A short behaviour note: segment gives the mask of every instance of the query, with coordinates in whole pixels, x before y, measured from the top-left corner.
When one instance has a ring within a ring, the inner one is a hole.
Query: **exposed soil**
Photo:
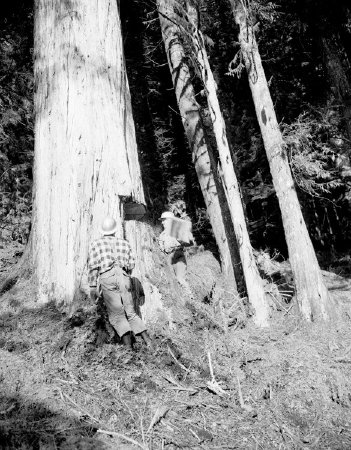
[[[164,322],[153,324],[151,331],[157,348],[154,353],[147,352],[142,343],[137,340],[135,354],[131,356],[118,344],[113,344],[111,330],[105,330],[95,308],[88,302],[70,319],[53,305],[37,305],[30,282],[22,280],[0,298],[0,448],[8,449],[164,449],[351,449],[351,295],[350,280],[328,272],[323,273],[341,312],[338,324],[306,324],[300,320],[293,304],[276,295],[271,328],[263,330],[257,329],[246,319],[242,304],[219,277],[218,265],[208,252],[189,256],[189,274],[195,297],[189,300],[184,292],[172,296],[172,327],[165,326]],[[168,285],[160,285],[165,295],[171,291]],[[9,269],[9,260],[3,263]]]

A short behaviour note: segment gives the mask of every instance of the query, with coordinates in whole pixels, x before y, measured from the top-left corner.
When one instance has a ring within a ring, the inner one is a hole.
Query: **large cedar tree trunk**
[[[252,28],[249,24],[246,12],[240,0],[231,0],[235,21],[240,26],[239,41],[247,72],[257,117],[261,131],[274,185],[279,202],[292,271],[294,276],[297,300],[303,317],[309,321],[319,319],[328,319],[334,314],[334,308],[323,280],[319,266],[301,210],[290,169],[287,155],[277,120],[254,34]]]
[[[220,254],[221,263],[223,272],[232,277],[235,284],[234,269],[238,263],[228,240],[221,208],[216,176],[213,170],[213,158],[210,153],[205,132],[200,113],[200,107],[196,100],[190,72],[180,35],[182,31],[177,24],[178,17],[173,10],[173,0],[157,0],[160,23],[166,52],[179,109],[191,152],[196,171],[206,206],[207,212]]]
[[[137,254],[137,265],[135,273],[143,283],[146,294],[146,302],[151,310],[159,304],[159,295],[146,279],[147,271],[152,269],[151,244],[151,233],[144,224],[134,223],[123,226],[121,196],[132,197],[140,202],[144,201],[127,78],[125,68],[119,15],[116,1],[104,0],[97,2],[89,0],[35,0],[35,121],[34,200],[32,239],[32,255],[39,301],[46,302],[51,300],[68,304],[82,295],[82,291],[86,291],[87,253],[89,242],[99,235],[99,224],[107,213],[117,219],[120,236],[125,232]]]
[[[226,133],[226,129],[224,120],[219,103],[216,91],[217,87],[213,75],[208,59],[204,44],[203,37],[198,27],[197,21],[198,13],[191,1],[187,0],[187,8],[188,18],[192,26],[191,35],[193,46],[202,80],[207,96],[207,101],[212,123],[221,165],[220,167],[223,183],[227,198],[236,238],[238,245],[247,290],[248,298],[254,312],[254,320],[257,325],[262,326],[268,326],[269,308],[265,295],[262,280],[259,274],[248,234],[238,181],[235,172]]]

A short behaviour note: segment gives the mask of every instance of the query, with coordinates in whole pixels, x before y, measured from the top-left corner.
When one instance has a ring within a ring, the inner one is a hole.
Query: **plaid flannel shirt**
[[[88,280],[90,288],[95,288],[97,285],[97,277],[111,268],[116,264],[121,267],[127,270],[132,270],[135,265],[135,259],[128,241],[112,236],[104,236],[92,242],[89,249],[88,264]]]

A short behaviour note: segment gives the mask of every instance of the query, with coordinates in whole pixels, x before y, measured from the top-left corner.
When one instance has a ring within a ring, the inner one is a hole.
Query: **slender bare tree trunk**
[[[177,24],[178,18],[174,11],[172,0],[158,0],[159,18],[166,52],[171,73],[178,105],[189,144],[191,150],[196,171],[206,206],[208,215],[216,241],[219,250],[223,272],[233,277],[236,290],[233,266],[239,263],[232,256],[226,234],[217,186],[205,133],[200,113],[200,108],[195,97],[195,93],[181,38],[182,31]]]
[[[97,2],[89,0],[36,0],[35,5],[35,121],[34,202],[32,241],[32,254],[39,301],[44,302],[52,300],[59,303],[69,304],[86,290],[87,252],[90,241],[99,235],[99,224],[106,214],[114,216],[118,221],[119,233],[123,235],[122,197],[132,197],[140,202],[144,201],[130,100],[128,82],[126,76],[119,16],[116,1],[104,0]],[[136,272],[142,279],[146,293],[146,304],[160,303],[155,287],[147,285],[146,272],[152,269],[151,246],[151,230],[144,225],[133,223],[126,227],[127,237],[137,252]]]
[[[327,37],[323,35],[320,39],[320,44],[322,49],[324,64],[327,70],[335,99],[340,103],[341,109],[343,115],[345,127],[348,137],[351,141],[351,87],[346,73],[338,53],[338,49],[333,40],[333,36]]]
[[[239,185],[235,172],[226,133],[226,129],[216,91],[216,85],[204,45],[203,38],[201,33],[197,26],[197,11],[191,1],[187,0],[187,7],[188,17],[192,27],[191,37],[202,79],[207,95],[207,100],[212,122],[221,164],[222,177],[233,223],[243,269],[249,301],[254,311],[254,320],[257,325],[262,326],[268,326],[269,308],[265,296],[262,279],[260,277],[252,249],[247,229],[240,191]]]
[[[319,266],[300,207],[289,165],[288,159],[277,120],[254,34],[241,0],[230,0],[236,23],[240,26],[239,41],[248,75],[249,82],[260,128],[271,172],[281,211],[286,240],[288,248],[290,261],[295,281],[297,300],[303,317],[309,321],[319,319],[329,319],[333,314],[334,308],[323,280]]]

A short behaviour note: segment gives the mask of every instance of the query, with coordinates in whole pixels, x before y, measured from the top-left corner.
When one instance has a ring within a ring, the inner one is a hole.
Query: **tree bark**
[[[280,206],[290,262],[295,282],[297,301],[303,317],[308,321],[320,319],[330,319],[334,314],[334,306],[329,296],[328,291],[324,283],[317,259],[308,232],[299,203],[282,137],[277,120],[254,34],[251,26],[249,26],[247,14],[240,0],[230,0],[233,10],[235,21],[240,26],[239,41],[247,72],[257,117],[261,131],[274,185]]]
[[[225,227],[218,191],[218,181],[213,170],[213,157],[211,157],[200,113],[200,107],[196,100],[189,67],[186,61],[185,53],[181,39],[181,30],[177,24],[177,18],[170,0],[158,0],[159,18],[165,47],[178,105],[185,131],[192,154],[193,161],[206,206],[207,212],[219,251],[222,269],[225,274],[231,276],[236,290],[236,285],[234,273],[238,261],[230,247]]]
[[[198,27],[197,20],[198,14],[196,9],[189,0],[187,0],[187,6],[188,18],[192,26],[191,37],[202,79],[207,96],[207,100],[220,160],[221,164],[220,168],[224,186],[229,206],[235,234],[238,245],[247,290],[248,298],[254,312],[254,321],[259,326],[268,326],[269,308],[265,296],[262,279],[260,277],[252,249],[247,229],[240,191],[239,185],[235,172],[226,133],[226,129],[216,92],[216,84],[208,59],[204,44],[202,35]]]
[[[339,102],[341,109],[348,138],[351,140],[351,87],[346,73],[341,60],[339,56],[337,47],[333,41],[333,37],[322,36],[320,39],[320,43],[322,51],[324,63],[327,70],[335,99]]]
[[[88,0],[35,0],[35,117],[34,196],[32,238],[32,256],[39,301],[69,304],[82,296],[87,289],[87,254],[90,241],[99,236],[99,226],[105,215],[111,215],[117,219],[119,236],[124,234],[122,203],[123,197],[131,197],[140,202],[144,201],[131,107],[128,82],[126,76],[119,16],[116,2],[109,0],[95,2]],[[137,253],[136,274],[140,276],[146,293],[146,306],[159,301],[157,289],[149,285],[145,275],[152,269],[151,244],[151,229],[140,222],[125,226],[126,236]]]

